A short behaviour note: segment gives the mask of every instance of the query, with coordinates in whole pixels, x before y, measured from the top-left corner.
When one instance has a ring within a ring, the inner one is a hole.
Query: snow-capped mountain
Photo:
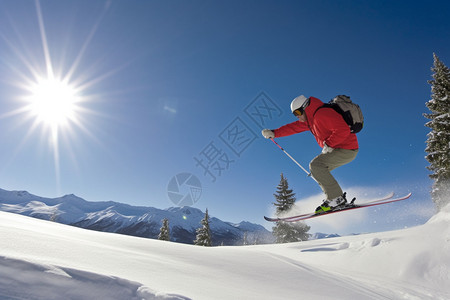
[[[110,201],[104,202],[90,202],[72,194],[57,198],[46,198],[33,195],[25,191],[7,191],[0,188],[0,210],[57,222],[93,230],[118,233],[147,238],[157,238],[164,218],[169,220],[171,240],[176,242],[192,244],[196,234],[196,229],[200,227],[200,222],[204,217],[204,212],[198,209],[190,207],[174,207],[163,210],[151,207],[135,206]],[[210,217],[210,227],[214,245],[236,245],[243,244],[245,234],[248,244],[260,244],[273,242],[273,235],[262,226],[243,221],[237,224],[222,221],[218,218]]]

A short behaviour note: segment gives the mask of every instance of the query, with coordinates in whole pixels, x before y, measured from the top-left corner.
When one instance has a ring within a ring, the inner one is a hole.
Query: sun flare
[[[23,32],[12,22],[14,30],[7,31],[2,29],[0,33],[0,41],[9,46],[10,54],[14,59],[10,62],[2,57],[1,64],[6,63],[12,76],[8,79],[14,91],[21,90],[16,96],[12,97],[11,110],[0,113],[0,119],[14,117],[17,125],[26,129],[21,131],[22,140],[17,147],[17,153],[28,145],[32,141],[32,148],[49,150],[53,156],[56,182],[58,188],[60,184],[60,164],[72,160],[77,165],[77,155],[81,148],[74,147],[84,142],[85,136],[101,145],[94,128],[96,117],[104,115],[93,109],[91,103],[103,96],[101,92],[91,93],[98,83],[117,72],[114,70],[103,73],[95,67],[87,66],[83,60],[105,15],[109,10],[109,4],[104,7],[82,44],[77,44],[78,38],[67,38],[68,43],[59,43],[61,36],[54,34],[60,31],[51,30],[50,40],[59,42],[49,44],[44,22],[44,17],[41,7],[40,0],[35,0],[37,26],[32,23],[23,23],[25,27]],[[34,44],[36,31],[40,32],[40,44]],[[26,38],[28,30],[33,33],[33,38]],[[41,155],[47,151],[35,151]]]
[[[50,126],[51,127],[59,127],[67,124],[67,122],[75,118],[75,114],[77,98],[77,92],[72,86],[65,82],[55,79],[40,79],[30,87],[30,95],[28,99],[29,103],[29,112],[36,117],[38,121]]]

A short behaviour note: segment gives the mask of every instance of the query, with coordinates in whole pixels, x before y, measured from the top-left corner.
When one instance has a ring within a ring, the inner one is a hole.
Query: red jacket
[[[359,148],[356,134],[350,132],[350,128],[341,115],[331,108],[322,108],[318,110],[324,103],[320,100],[310,96],[310,103],[305,110],[307,120],[306,122],[296,121],[274,130],[275,137],[277,138],[291,135],[305,131],[311,131],[320,146],[323,147],[325,142],[329,147],[354,150]]]

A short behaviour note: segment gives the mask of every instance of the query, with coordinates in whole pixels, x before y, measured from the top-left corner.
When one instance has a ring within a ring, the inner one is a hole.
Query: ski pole
[[[306,174],[317,182],[310,172],[309,172],[299,163],[287,152],[272,138],[270,138],[274,144],[278,146],[287,156],[303,170]]]

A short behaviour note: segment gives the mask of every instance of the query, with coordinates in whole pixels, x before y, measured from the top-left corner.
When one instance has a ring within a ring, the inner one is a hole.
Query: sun
[[[27,100],[29,102],[28,109],[31,114],[36,118],[38,122],[45,124],[54,130],[69,123],[69,121],[74,121],[78,99],[77,92],[75,88],[68,83],[55,78],[39,79],[29,87],[30,94]]]
[[[50,45],[58,45],[62,43],[52,44],[48,42],[40,0],[35,0],[37,26],[31,22],[20,23],[28,29],[22,33],[14,23],[13,31],[1,30],[0,35],[0,42],[9,46],[11,54],[14,59],[10,62],[2,57],[1,64],[9,66],[12,76],[8,79],[14,89],[20,90],[20,94],[10,99],[14,101],[13,110],[0,112],[0,120],[4,118],[15,117],[18,125],[27,127],[26,133],[21,135],[23,140],[18,145],[16,152],[24,148],[28,141],[33,141],[33,148],[38,144],[45,144],[53,155],[56,183],[59,188],[61,162],[66,162],[69,158],[76,162],[78,148],[73,145],[84,143],[84,136],[89,138],[101,145],[94,126],[96,118],[106,115],[93,109],[92,102],[102,98],[102,92],[91,93],[97,84],[116,73],[118,69],[104,72],[93,67],[85,68],[83,60],[96,33],[109,9],[109,1],[104,7],[82,44],[75,43],[80,39],[66,39],[71,42],[60,48],[51,48]],[[27,26],[36,27],[40,34],[40,44],[31,44],[35,39],[34,29]],[[27,39],[26,35],[28,30],[33,33],[33,38]],[[59,35],[51,36],[53,41],[61,40]],[[51,30],[52,34],[60,31]],[[7,32],[11,32],[12,36],[8,36]],[[55,57],[59,59],[55,64]],[[16,44],[16,40],[21,42]],[[79,139],[83,135],[83,140]]]

